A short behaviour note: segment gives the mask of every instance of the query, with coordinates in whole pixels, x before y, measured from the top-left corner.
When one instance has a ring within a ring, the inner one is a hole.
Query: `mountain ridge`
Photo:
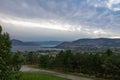
[[[92,38],[94,39],[87,38],[83,38],[85,39],[80,39],[70,42],[64,42],[56,46],[58,48],[68,49],[77,50],[83,48],[81,49],[85,48],[83,49],[89,49],[94,48],[92,49],[97,48],[112,48],[110,47],[118,48],[119,47],[120,49],[120,38]]]
[[[49,45],[57,45],[63,42],[61,41],[23,41],[15,39],[10,40],[12,41],[12,46],[36,46]]]

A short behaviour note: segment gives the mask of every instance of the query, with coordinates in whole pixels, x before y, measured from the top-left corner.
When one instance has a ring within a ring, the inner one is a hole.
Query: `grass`
[[[93,79],[91,80],[105,80],[101,78],[92,77],[88,75],[84,74],[76,73],[66,73],[64,74],[68,74],[81,77]],[[51,69],[42,68],[37,65],[30,65],[30,67],[38,69],[42,69],[49,70]],[[50,70],[53,71],[57,71],[55,70]],[[64,73],[63,71],[62,73]],[[59,71],[58,70],[58,72],[59,72]]]
[[[70,80],[68,79],[63,78],[55,76],[54,76],[50,74],[44,74],[32,72],[24,72],[22,75],[20,80]]]

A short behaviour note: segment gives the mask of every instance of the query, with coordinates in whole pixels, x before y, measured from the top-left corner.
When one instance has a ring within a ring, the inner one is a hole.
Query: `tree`
[[[56,67],[63,71],[73,71],[73,62],[74,64],[73,59],[74,57],[72,52],[70,51],[72,50],[67,50],[65,51],[59,51],[61,52],[57,54],[55,60]]]
[[[30,64],[37,64],[38,62],[38,54],[37,54],[33,52],[29,52],[26,58],[27,58],[27,63]]]
[[[105,66],[106,67],[104,67],[106,71],[104,72],[108,75],[110,76],[106,76],[113,80],[120,80],[120,75],[119,77],[120,71],[120,55],[113,55],[107,58],[106,59],[104,62]]]
[[[19,71],[21,67],[21,63],[24,62],[24,59],[20,52],[19,51],[13,54],[15,55],[12,55],[12,64],[14,68],[14,71]]]
[[[11,62],[10,58],[10,54],[11,42],[11,41],[8,33],[2,33],[2,28],[0,25],[0,80],[10,80],[10,76],[12,72],[11,67],[12,69],[10,62],[11,64],[10,60]]]
[[[40,55],[39,60],[39,65],[40,67],[49,68],[48,64],[49,62],[49,55]]]
[[[56,68],[61,69],[59,70],[64,70],[64,63],[65,59],[64,61],[65,54],[64,51],[60,51],[57,55],[56,53],[55,64]]]
[[[108,50],[104,53],[108,56],[114,55],[113,54],[112,50],[108,49],[106,49]]]
[[[17,77],[19,76],[14,73],[19,72],[20,67],[18,68],[17,69],[18,65],[20,65],[21,62],[19,62],[18,58],[19,60],[19,55],[17,54],[15,54],[13,58],[13,54],[11,54],[11,49],[10,51],[11,47],[11,41],[8,33],[2,33],[2,28],[0,25],[0,80],[14,80],[12,79],[16,80],[20,79]]]

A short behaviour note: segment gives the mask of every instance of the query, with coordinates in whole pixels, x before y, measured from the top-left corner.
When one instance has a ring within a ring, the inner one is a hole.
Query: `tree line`
[[[119,77],[120,71],[120,54],[116,54],[109,49],[106,52],[102,53],[76,53],[69,51],[71,50],[62,51],[57,54],[48,54],[40,55],[32,53],[28,53],[29,57],[26,57],[29,62],[29,63],[33,64],[34,63],[39,65],[39,67],[51,69],[53,69],[65,72],[79,73],[88,74],[88,75],[98,77],[107,79],[112,80],[120,80],[120,75]],[[30,55],[32,56],[33,54],[33,57],[30,57]]]

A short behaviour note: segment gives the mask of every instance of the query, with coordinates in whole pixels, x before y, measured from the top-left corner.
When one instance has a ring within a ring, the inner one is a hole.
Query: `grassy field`
[[[70,80],[68,79],[58,77],[48,74],[44,74],[31,72],[24,72],[22,75],[20,80]]]

